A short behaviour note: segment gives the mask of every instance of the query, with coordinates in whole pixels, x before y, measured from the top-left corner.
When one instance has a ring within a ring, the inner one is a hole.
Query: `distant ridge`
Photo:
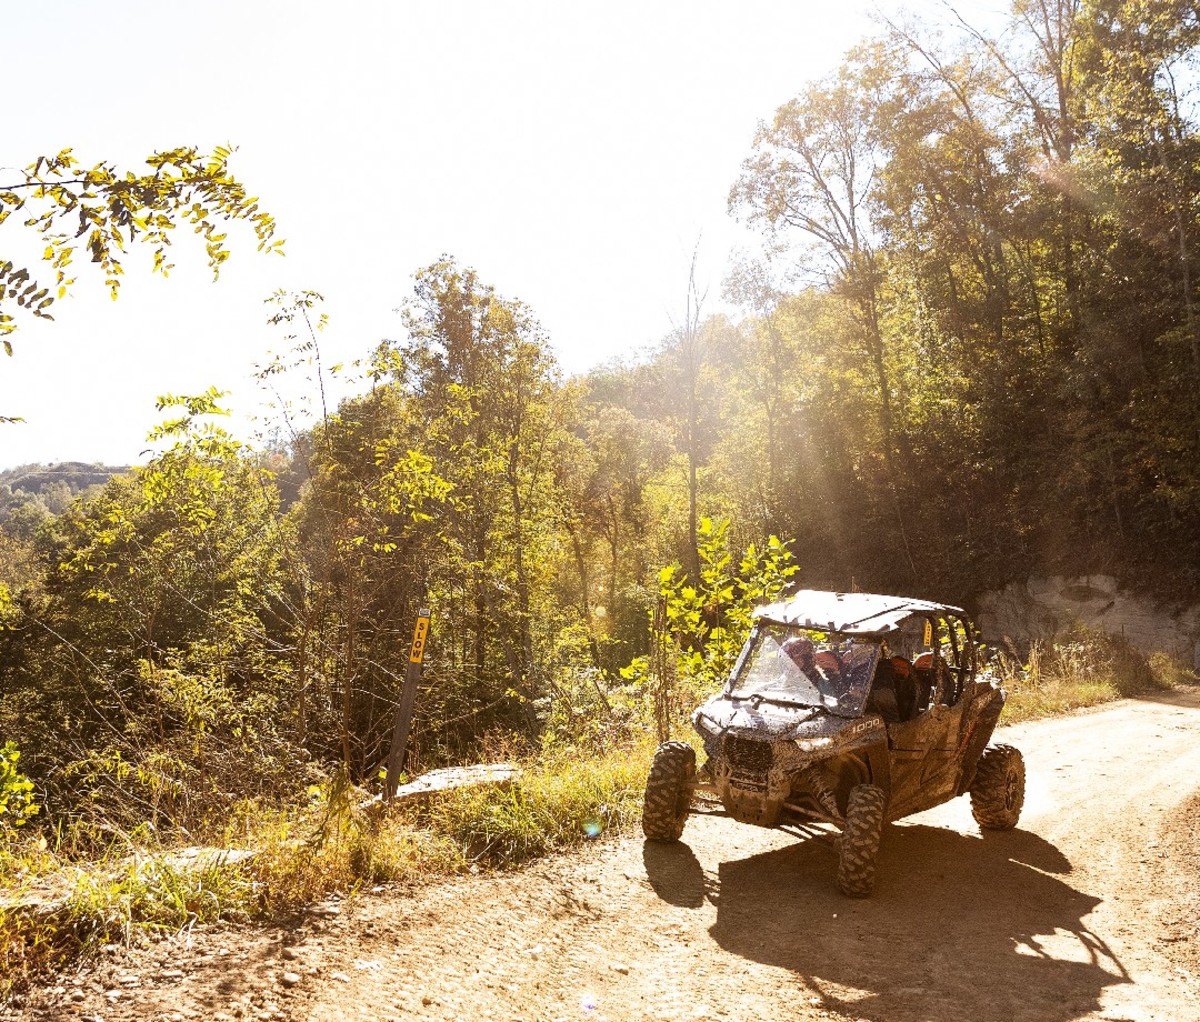
[[[113,477],[130,471],[128,467],[76,462],[48,464],[26,464],[0,472],[0,528],[10,532],[14,522],[18,522],[17,531],[31,534],[38,522],[50,516],[61,514],[77,498],[95,493]]]
[[[40,494],[53,484],[65,483],[74,494],[92,486],[105,484],[112,476],[130,472],[130,466],[109,466],[98,463],[87,463],[70,461],[52,464],[27,464],[0,471],[0,487],[7,486],[12,493],[20,491],[30,495]]]

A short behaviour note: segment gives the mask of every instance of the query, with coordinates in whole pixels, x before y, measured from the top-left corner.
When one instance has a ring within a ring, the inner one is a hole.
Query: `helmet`
[[[814,658],[814,645],[811,639],[806,636],[795,636],[785,641],[780,649],[781,653],[786,654],[797,666],[804,667],[812,665]]]

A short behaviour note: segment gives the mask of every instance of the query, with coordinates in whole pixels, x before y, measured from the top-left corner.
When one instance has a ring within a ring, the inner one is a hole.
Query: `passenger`
[[[816,657],[815,648],[812,640],[805,636],[796,636],[785,641],[781,649],[810,681],[819,685],[826,680],[827,676],[816,663]]]
[[[841,669],[841,665],[836,653],[831,650],[824,650],[815,653],[814,660],[815,664],[828,676],[840,673]]]

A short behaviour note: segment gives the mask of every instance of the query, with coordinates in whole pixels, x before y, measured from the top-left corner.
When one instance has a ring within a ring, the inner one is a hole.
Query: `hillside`
[[[274,850],[247,891],[162,900],[153,884],[116,898],[127,915],[80,909],[96,930],[287,912],[310,896],[424,870],[460,873],[485,852],[507,862],[542,855],[631,812],[653,746],[684,731],[690,711],[725,682],[753,625],[753,610],[796,588],[909,595],[988,613],[985,646],[956,615],[924,619],[902,661],[928,660],[929,679],[992,670],[1028,705],[1056,711],[1189,680],[1200,638],[1200,84],[1200,7],[1175,0],[1014,0],[1003,33],[882,21],[829,71],[764,109],[740,168],[728,167],[727,210],[762,243],[729,263],[721,312],[711,314],[694,262],[662,304],[672,327],[647,348],[631,327],[614,362],[569,376],[549,316],[521,298],[512,265],[483,268],[447,253],[396,279],[394,336],[358,336],[358,352],[324,350],[325,301],[317,291],[276,291],[235,340],[257,351],[265,317],[287,346],[256,374],[276,400],[264,450],[233,434],[226,394],[203,380],[158,399],[144,466],[26,465],[0,473],[0,877],[8,882],[178,846],[246,844]],[[127,179],[101,167],[71,186],[98,190],[86,243],[43,231],[63,279],[74,243],[110,261],[134,235],[157,246],[176,216],[204,239],[213,268],[225,259],[225,232],[165,172]],[[508,801],[455,804],[438,820],[404,819],[382,841],[366,808],[391,773],[499,760],[536,765],[537,785]],[[183,150],[194,183],[233,219],[250,217],[267,249],[275,224],[227,173],[224,147],[210,161]],[[0,916],[0,982],[77,948],[82,926],[34,938]],[[55,223],[77,199],[36,176],[76,167],[67,152],[0,190],[5,210],[45,202]],[[8,262],[0,300],[33,316],[52,300]],[[633,301],[617,267],[609,283],[586,281],[589,303]],[[0,226],[39,233],[36,221],[0,212]],[[166,209],[157,229],[138,219],[144,202]]]
[[[53,514],[60,514],[72,500],[95,490],[103,485],[112,477],[129,471],[128,466],[110,466],[77,462],[63,462],[54,464],[28,464],[0,471],[0,523],[25,504],[34,503]]]

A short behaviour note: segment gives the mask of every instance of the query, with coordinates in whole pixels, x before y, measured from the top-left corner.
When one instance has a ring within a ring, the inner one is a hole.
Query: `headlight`
[[[825,736],[816,738],[802,739],[796,739],[795,744],[800,751],[809,753],[822,751],[832,745],[833,741],[831,737]]]
[[[722,729],[719,724],[701,712],[696,712],[693,718],[693,722],[697,729],[707,736],[716,736],[720,734]]]

